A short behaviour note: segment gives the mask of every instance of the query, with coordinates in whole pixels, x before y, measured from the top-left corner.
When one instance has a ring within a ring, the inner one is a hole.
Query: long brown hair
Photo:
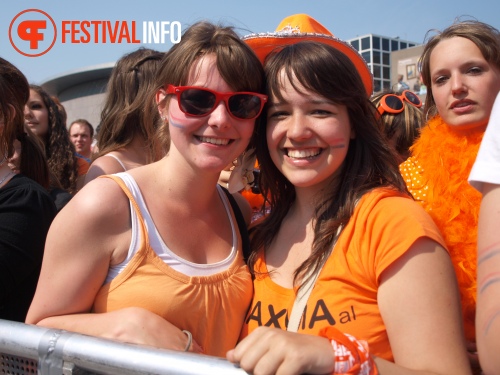
[[[44,140],[45,152],[49,167],[54,175],[60,183],[63,188],[72,194],[76,193],[77,189],[76,185],[78,174],[78,169],[77,160],[75,155],[76,151],[74,146],[69,137],[69,133],[64,122],[64,118],[57,105],[47,92],[42,87],[32,84],[29,88],[39,94],[48,111],[48,132]]]
[[[475,20],[467,20],[461,21],[457,20],[456,22],[441,32],[434,30],[430,30],[428,34],[433,33],[437,33],[431,37],[426,36],[427,41],[420,59],[422,80],[427,87],[427,91],[424,114],[427,119],[437,114],[435,103],[432,90],[432,85],[430,69],[430,61],[431,55],[434,49],[441,41],[456,37],[461,37],[470,40],[478,47],[486,61],[494,65],[500,70],[500,31],[488,24]]]
[[[154,92],[155,79],[160,61],[164,54],[154,50],[141,47],[135,51],[125,55],[120,58],[113,69],[107,86],[106,100],[101,115],[101,120],[97,137],[97,144],[100,151],[92,157],[95,159],[108,153],[127,146],[131,143],[134,137],[138,134],[148,143],[150,155],[149,160],[154,161],[161,157],[155,153],[152,144],[155,132],[159,122],[159,116],[150,93]]]
[[[12,64],[4,59],[0,58],[0,117],[2,117],[4,122],[4,130],[0,136],[0,147],[6,154],[1,156],[12,157],[14,150],[14,140],[17,139],[21,144],[20,169],[21,173],[34,180],[47,189],[49,185],[49,170],[46,158],[41,144],[36,137],[30,133],[29,129],[26,129],[24,123],[24,107],[29,98],[30,93],[28,81],[21,71]]]
[[[374,108],[366,94],[362,81],[353,64],[345,55],[330,46],[315,42],[300,42],[273,53],[266,59],[265,68],[268,95],[280,100],[283,74],[296,87],[301,86],[347,108],[351,126],[356,136],[350,142],[347,154],[335,184],[315,201],[314,236],[311,256],[295,271],[295,283],[304,282],[304,276],[309,269],[317,269],[323,265],[330,253],[337,236],[338,227],[345,227],[353,212],[356,202],[370,190],[380,187],[391,187],[402,192],[407,191],[391,149],[375,122]],[[260,163],[260,188],[270,205],[270,213],[263,222],[256,226],[252,235],[251,246],[254,251],[249,259],[249,265],[252,270],[256,257],[256,250],[270,246],[280,228],[282,222],[296,198],[295,187],[278,169],[271,159],[266,139],[266,122],[262,121],[258,123],[257,136],[257,157]]]

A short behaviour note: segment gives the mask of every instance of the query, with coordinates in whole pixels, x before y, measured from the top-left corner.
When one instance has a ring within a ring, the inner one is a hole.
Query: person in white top
[[[101,120],[97,137],[98,150],[86,175],[84,185],[101,175],[121,172],[159,160],[161,156],[161,152],[154,148],[152,142],[158,126],[160,118],[153,103],[147,99],[154,89],[157,69],[164,54],[151,49],[141,48],[122,56],[117,62],[108,81],[106,99],[101,115]]]
[[[478,355],[483,373],[490,375],[500,374],[500,322],[500,232],[497,227],[500,220],[500,94],[498,94],[475,162],[469,177],[469,183],[483,194],[480,209],[478,225],[478,233],[477,300],[476,323]]]

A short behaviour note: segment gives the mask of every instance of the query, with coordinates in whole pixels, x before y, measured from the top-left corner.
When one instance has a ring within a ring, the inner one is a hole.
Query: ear
[[[161,117],[165,117],[166,107],[167,103],[166,99],[167,95],[164,89],[162,88],[157,91],[155,95],[155,99],[157,104],[157,108]]]

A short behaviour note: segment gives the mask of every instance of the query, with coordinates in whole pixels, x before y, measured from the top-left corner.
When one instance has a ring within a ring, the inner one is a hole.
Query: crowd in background
[[[411,90],[400,78],[393,90],[374,93],[371,71],[359,53],[308,15],[300,14],[284,18],[274,32],[238,36],[232,27],[199,22],[186,29],[181,41],[165,53],[142,47],[120,58],[111,73],[99,125],[83,119],[68,119],[64,104],[41,87],[30,84],[17,68],[0,57],[0,318],[158,347],[224,357],[253,374],[500,374],[500,285],[500,239],[496,228],[500,207],[500,31],[477,20],[461,20],[428,37],[421,57],[418,90]]]

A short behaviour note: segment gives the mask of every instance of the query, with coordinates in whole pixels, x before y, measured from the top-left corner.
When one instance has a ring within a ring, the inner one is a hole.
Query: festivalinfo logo
[[[180,43],[181,37],[181,23],[177,21],[145,21],[137,23],[136,21],[104,20],[62,20],[58,26],[48,13],[38,9],[27,9],[17,14],[12,20],[9,27],[9,39],[14,49],[23,56],[34,57],[42,56],[51,50],[58,38],[62,44],[161,44],[169,41],[174,44]]]

